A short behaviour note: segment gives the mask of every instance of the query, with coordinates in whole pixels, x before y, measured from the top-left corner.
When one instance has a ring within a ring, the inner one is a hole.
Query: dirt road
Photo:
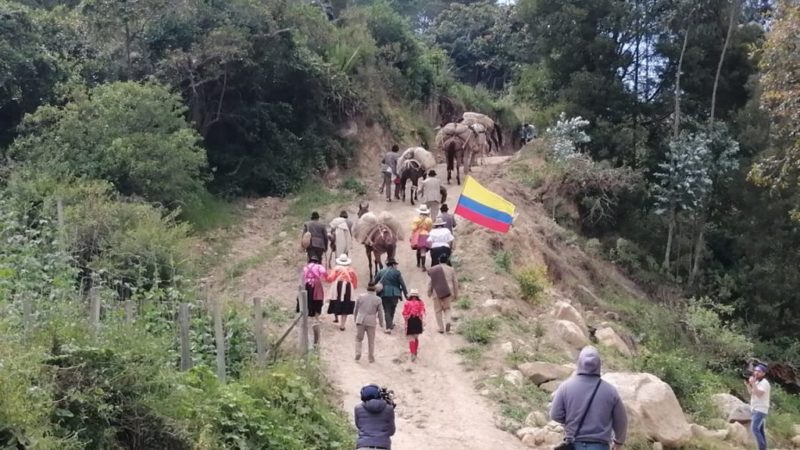
[[[409,361],[408,347],[400,325],[393,335],[378,333],[376,347],[376,363],[367,363],[366,356],[360,361],[354,361],[354,343],[355,327],[350,320],[346,331],[340,331],[327,317],[323,327],[323,342],[321,355],[332,383],[343,392],[341,401],[346,412],[351,413],[353,406],[359,402],[358,393],[361,386],[372,382],[394,389],[397,397],[397,434],[393,441],[393,450],[457,449],[461,450],[522,449],[523,445],[513,436],[496,428],[494,424],[494,414],[487,401],[474,390],[472,377],[460,366],[461,357],[454,351],[465,344],[459,335],[442,335],[437,333],[432,302],[425,300],[429,315],[425,321],[426,331],[420,339],[419,359],[414,363]],[[415,266],[415,256],[406,241],[399,243],[397,257],[399,267],[409,288],[417,288],[424,294],[427,284],[427,275]],[[388,210],[409,227],[416,214],[415,208],[406,203],[395,202],[387,203],[376,193],[371,200],[371,211]],[[358,245],[352,259],[363,285],[368,278],[367,263],[364,248]],[[448,201],[453,209],[461,187],[454,184],[448,187]],[[497,164],[506,158],[487,158],[486,164]],[[395,321],[402,324],[401,303]],[[444,179],[444,167],[437,170]]]

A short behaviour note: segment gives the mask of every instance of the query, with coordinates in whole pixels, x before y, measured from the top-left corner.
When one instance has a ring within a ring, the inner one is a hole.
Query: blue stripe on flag
[[[458,204],[476,213],[487,217],[502,223],[510,224],[514,221],[510,214],[494,209],[483,204],[479,203],[472,199],[463,195],[459,199]]]

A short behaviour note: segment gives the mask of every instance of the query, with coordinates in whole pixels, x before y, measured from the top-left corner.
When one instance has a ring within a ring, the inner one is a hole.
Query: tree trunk
[[[664,268],[668,270],[670,266],[670,257],[672,245],[674,235],[676,216],[674,210],[671,214],[668,229],[668,235],[663,266]]]
[[[673,139],[678,139],[680,128],[680,82],[683,62],[688,42],[689,35],[691,28],[691,22],[688,22],[687,25],[676,73],[675,94],[674,116],[673,133]],[[691,20],[691,16],[694,11],[691,12],[688,20]]]
[[[701,215],[697,225],[698,230],[694,244],[693,261],[692,267],[688,279],[688,286],[692,287],[699,272],[699,268],[704,247],[704,236],[706,221],[706,214],[704,211]]]
[[[711,107],[709,119],[709,126],[714,124],[716,108],[716,100],[719,81],[727,50],[731,39],[732,33],[738,12],[738,0],[731,0],[731,6],[730,17],[726,36],[717,68],[713,86],[712,95]]]
[[[131,37],[130,26],[127,20],[126,20],[124,25],[125,39],[126,64],[127,70],[127,80],[133,80],[132,71],[131,48]]]

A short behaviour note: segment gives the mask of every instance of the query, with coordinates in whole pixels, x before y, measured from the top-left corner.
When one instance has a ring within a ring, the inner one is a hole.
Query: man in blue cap
[[[752,412],[752,417],[751,428],[759,450],[767,450],[767,445],[765,427],[766,418],[768,414],[770,406],[770,384],[766,378],[767,366],[763,364],[757,364],[751,376],[745,381],[748,391],[751,395],[750,405]]]

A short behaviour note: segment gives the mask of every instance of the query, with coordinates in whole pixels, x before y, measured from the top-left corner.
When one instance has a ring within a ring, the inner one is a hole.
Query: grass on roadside
[[[181,211],[180,218],[191,224],[193,229],[197,232],[203,232],[219,228],[224,228],[235,224],[241,217],[241,209],[234,204],[215,196],[208,192],[203,192],[196,201],[185,206]]]
[[[296,197],[290,204],[287,213],[291,218],[298,218],[307,219],[311,212],[333,204],[345,203],[353,199],[353,194],[349,192],[341,192],[329,190],[319,183],[306,183],[297,193]]]

